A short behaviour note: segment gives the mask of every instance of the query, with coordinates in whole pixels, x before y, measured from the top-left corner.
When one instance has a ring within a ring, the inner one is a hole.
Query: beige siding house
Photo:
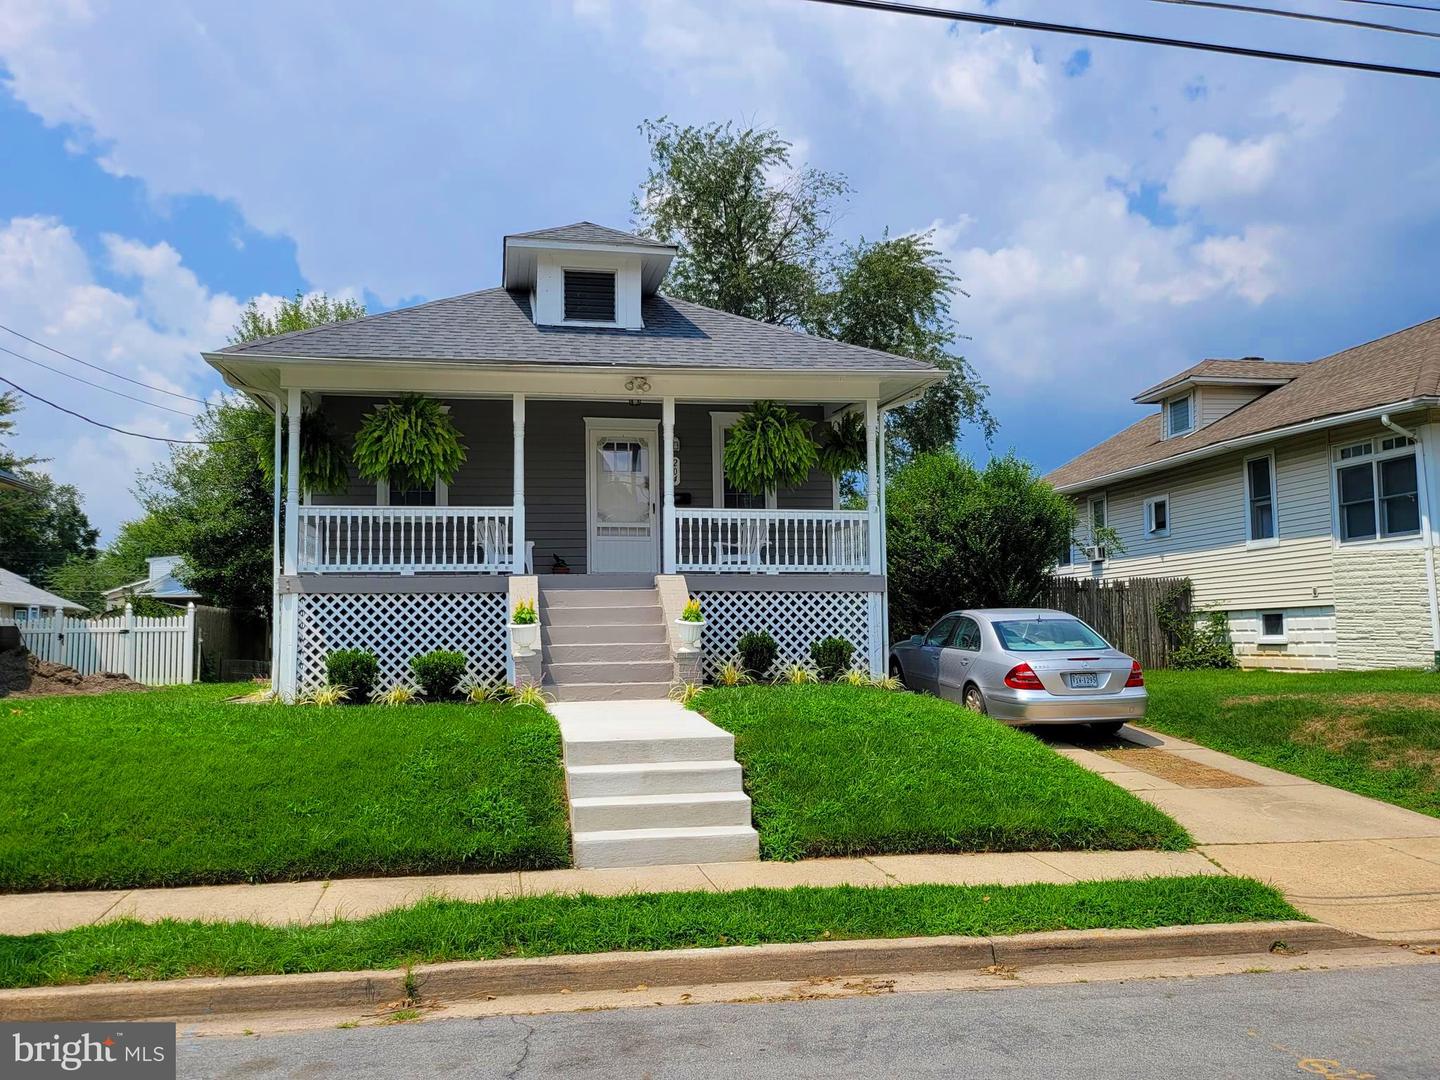
[[[1100,523],[1118,534],[1123,551],[1077,544],[1059,570],[1064,576],[1118,579],[1147,576],[1189,577],[1199,609],[1226,611],[1237,654],[1245,666],[1311,669],[1429,666],[1440,649],[1431,516],[1440,475],[1440,320],[1433,320],[1308,364],[1255,360],[1205,360],[1134,397],[1149,415],[1050,474],[1049,481],[1080,503],[1083,535]]]

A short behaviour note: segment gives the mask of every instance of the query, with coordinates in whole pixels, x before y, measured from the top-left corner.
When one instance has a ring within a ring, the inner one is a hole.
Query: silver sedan
[[[933,693],[1010,724],[1083,723],[1101,731],[1116,732],[1125,722],[1143,720],[1148,702],[1140,663],[1112,646],[1082,620],[1064,612],[1045,609],[976,609],[952,612],[942,617],[925,633],[893,645],[888,668],[908,689]]]

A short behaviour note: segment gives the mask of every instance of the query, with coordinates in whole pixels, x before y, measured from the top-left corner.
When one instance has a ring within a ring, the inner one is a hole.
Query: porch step
[[[622,683],[556,683],[547,677],[542,683],[542,689],[556,701],[569,702],[589,702],[639,700],[663,700],[667,698],[671,687],[671,682]]]
[[[652,642],[604,642],[556,644],[547,642],[544,649],[546,662],[557,665],[563,664],[632,662],[647,661],[666,661],[667,667],[672,665],[670,650],[666,642],[661,640]]]
[[[617,709],[621,711],[639,711],[634,707],[670,706],[677,716],[677,730],[670,732],[618,724],[609,724],[579,733],[565,731],[562,725],[566,766],[634,764],[661,762],[712,762],[718,760],[733,760],[733,736],[706,721],[698,715],[668,701],[644,701],[620,699],[617,705],[596,702],[586,703],[589,709]],[[701,723],[687,726],[680,714],[688,714]]]
[[[545,625],[542,619],[541,641],[547,646],[567,646],[576,645],[640,643],[654,644],[667,642],[667,630],[663,624],[609,624],[569,625],[559,626]]]
[[[748,826],[751,819],[751,800],[743,792],[731,791],[571,798],[571,825],[577,833],[640,830],[651,828],[656,820],[663,817],[669,828],[729,826]]]
[[[641,606],[647,607],[656,605],[656,594],[653,586],[642,589],[603,589],[599,588],[577,589],[558,589],[548,588],[541,591],[546,605],[552,608],[571,607],[599,608]]]
[[[758,834],[748,825],[727,825],[721,826],[665,828],[578,832],[573,833],[573,848],[576,865],[589,868],[622,867],[646,865],[667,865],[697,862],[721,862],[752,861],[758,859]]]
[[[741,790],[742,782],[741,767],[733,760],[684,761],[572,766],[567,769],[569,795],[573,799],[634,795],[670,795],[688,793],[735,792]]]
[[[647,605],[611,606],[571,606],[566,604],[556,605],[553,599],[554,594],[542,594],[543,621],[550,626],[632,625],[643,624],[663,627],[662,611],[652,590],[646,597],[651,603]]]
[[[668,685],[674,674],[674,661],[668,658],[660,660],[617,660],[586,662],[554,662],[547,656],[545,668],[547,676],[557,685],[577,683],[634,683],[663,682]]]

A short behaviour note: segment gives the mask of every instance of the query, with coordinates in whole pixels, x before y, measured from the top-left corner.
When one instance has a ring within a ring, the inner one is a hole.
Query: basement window
[[[564,270],[564,319],[568,322],[601,323],[613,324],[616,320],[616,298],[617,276],[614,271]]]
[[[1261,625],[1258,643],[1263,644],[1285,644],[1286,638],[1285,618],[1283,612],[1263,612],[1261,616]]]

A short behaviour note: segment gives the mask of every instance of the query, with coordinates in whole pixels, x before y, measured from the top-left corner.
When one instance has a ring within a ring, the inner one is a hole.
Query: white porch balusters
[[[513,452],[512,537],[512,559],[511,572],[516,575],[527,574],[526,559],[526,528],[524,494],[524,448],[526,399],[524,393],[514,393],[512,401]]]
[[[662,482],[663,502],[661,528],[662,550],[662,569],[665,574],[673,574],[676,568],[677,533],[674,497],[675,493],[674,440],[675,398],[667,396],[662,401],[663,455],[662,460],[663,478]]]
[[[879,481],[877,465],[878,411],[876,399],[868,399],[865,403],[867,492],[869,573],[874,574],[883,574],[882,551],[882,525],[879,506]]]

